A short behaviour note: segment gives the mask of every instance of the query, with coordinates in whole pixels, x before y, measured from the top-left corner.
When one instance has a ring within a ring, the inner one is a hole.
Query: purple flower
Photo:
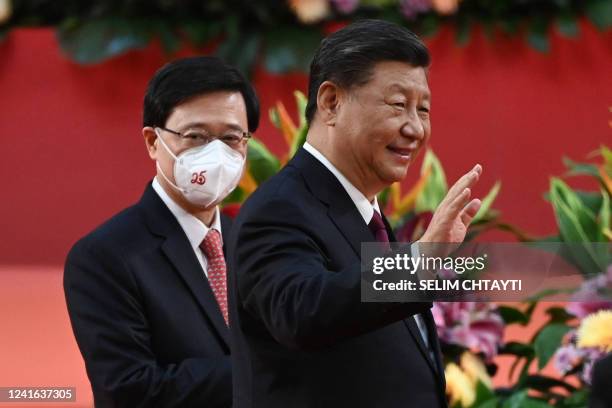
[[[340,13],[345,14],[349,14],[356,10],[359,4],[359,0],[331,0],[334,6]]]
[[[555,353],[553,361],[553,365],[557,371],[564,375],[569,372],[577,366],[582,360],[584,356],[584,352],[573,344],[569,344],[559,348]]]
[[[564,375],[575,369],[579,369],[579,377],[587,384],[591,384],[592,370],[595,362],[607,355],[606,351],[596,348],[581,348],[576,346],[577,337],[576,330],[571,330],[564,338],[565,345],[561,346],[555,353],[553,357],[553,365],[557,371]]]
[[[426,12],[431,9],[432,5],[430,0],[400,0],[400,10],[406,19],[410,20],[414,20],[418,14]]]
[[[481,302],[435,302],[432,312],[441,341],[452,344],[456,344],[467,348],[475,352],[482,352],[487,360],[491,360],[497,353],[502,340],[504,325],[503,321],[494,304]]]
[[[603,290],[612,290],[612,264],[605,274],[598,275],[584,282],[579,290],[573,294],[571,300],[566,307],[567,312],[581,319],[588,315],[603,309],[612,309],[612,300],[609,295],[605,296],[602,293]]]

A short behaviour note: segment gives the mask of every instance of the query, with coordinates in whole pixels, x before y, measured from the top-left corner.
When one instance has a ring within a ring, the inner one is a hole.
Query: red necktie
[[[220,232],[214,229],[210,229],[201,244],[200,247],[207,259],[207,273],[209,282],[221,311],[225,321],[229,326],[228,315],[228,309],[226,275],[226,266],[223,251]]]
[[[390,245],[389,244],[389,240],[385,224],[384,223],[382,217],[378,212],[374,210],[373,212],[373,216],[368,226],[370,230],[373,234],[376,240],[377,241],[383,243],[386,249],[389,249]]]

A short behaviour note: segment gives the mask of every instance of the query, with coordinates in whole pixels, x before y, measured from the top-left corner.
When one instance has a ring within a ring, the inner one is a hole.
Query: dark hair
[[[242,94],[246,107],[249,131],[253,132],[257,129],[259,122],[259,101],[252,86],[237,69],[216,57],[201,56],[180,59],[170,62],[158,70],[150,81],[148,85],[144,100],[143,117],[143,126],[164,126],[173,109],[178,105],[196,96],[215,91],[237,91]]]
[[[427,48],[417,36],[408,30],[393,23],[380,20],[365,19],[356,22],[334,33],[322,41],[314,56],[310,69],[308,93],[308,103],[306,109],[306,116],[308,123],[312,122],[317,109],[317,95],[319,87],[323,82],[328,80],[345,89],[367,83],[371,77],[373,65],[382,61],[404,61],[416,67],[428,67],[430,63],[430,57]]]

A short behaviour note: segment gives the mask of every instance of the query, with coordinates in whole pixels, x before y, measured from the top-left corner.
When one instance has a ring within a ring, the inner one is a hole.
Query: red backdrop
[[[140,135],[142,100],[147,81],[166,58],[156,45],[95,66],[78,66],[61,55],[52,30],[16,30],[0,47],[0,144],[3,191],[0,208],[3,237],[0,247],[0,263],[60,265],[72,243],[112,214],[138,199],[146,183],[154,173],[154,165],[148,158]],[[612,35],[598,33],[590,26],[582,25],[581,36],[575,40],[553,37],[551,53],[543,55],[531,49],[520,39],[498,38],[492,42],[477,32],[466,48],[456,46],[451,32],[445,31],[429,42],[433,58],[430,80],[433,96],[433,129],[432,144],[452,181],[478,161],[484,165],[484,175],[476,192],[483,195],[498,178],[504,183],[496,204],[505,219],[538,234],[555,232],[552,211],[542,198],[549,176],[562,173],[561,156],[581,158],[611,137],[608,107],[612,105]],[[306,87],[305,75],[274,76],[258,71],[254,79],[263,107],[263,124],[257,133],[277,154],[285,149],[281,136],[267,121],[267,110],[276,100],[282,100],[294,114],[292,91]],[[416,168],[407,181],[415,179]]]

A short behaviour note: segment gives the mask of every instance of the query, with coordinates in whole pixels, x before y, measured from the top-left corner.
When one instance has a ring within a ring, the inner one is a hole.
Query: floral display
[[[275,2],[255,1],[243,2],[239,8],[232,2],[186,0],[179,2],[156,0],[145,2],[118,2],[107,0],[92,2],[69,0],[60,2],[49,0],[0,0],[0,38],[5,36],[14,28],[28,26],[50,26],[56,28],[59,45],[64,53],[77,63],[94,64],[146,46],[154,41],[159,41],[165,51],[171,54],[178,51],[187,44],[197,48],[206,47],[246,72],[251,72],[256,64],[261,63],[270,72],[306,71],[312,56],[324,35],[343,25],[362,18],[385,19],[403,24],[421,36],[433,36],[444,26],[452,27],[459,44],[467,43],[476,27],[481,27],[490,39],[496,39],[511,35],[521,35],[535,49],[544,52],[550,50],[549,35],[555,31],[566,37],[576,37],[580,30],[580,20],[587,19],[599,29],[604,30],[612,26],[612,3],[606,0],[548,0],[532,1],[510,0],[490,1],[468,0],[288,0]]]

